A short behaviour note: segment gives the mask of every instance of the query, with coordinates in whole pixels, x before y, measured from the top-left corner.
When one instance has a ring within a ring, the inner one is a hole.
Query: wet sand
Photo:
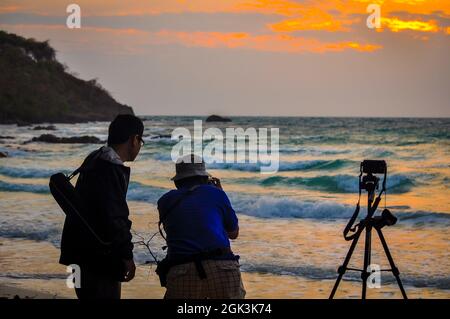
[[[76,298],[74,291],[66,286],[65,279],[67,275],[64,266],[57,264],[59,250],[49,243],[43,242],[36,242],[20,239],[1,239],[1,245],[2,273],[0,277],[0,298],[13,298],[17,295],[21,298],[45,299]],[[314,298],[327,298],[335,280],[316,280],[298,276],[282,275],[276,275],[265,273],[255,273],[243,272],[242,275],[247,293],[246,298],[286,298],[291,299]],[[165,289],[160,287],[158,278],[154,271],[156,265],[138,265],[135,280],[122,284],[122,299],[163,299]],[[407,286],[406,289],[410,298],[450,298],[450,291],[412,287]],[[392,284],[387,284],[378,289],[369,289],[367,298],[401,298],[398,288]],[[336,298],[360,298],[360,282],[344,281],[341,285]],[[29,254],[37,250],[41,252],[30,259]],[[15,270],[21,269],[20,274]],[[18,251],[17,247],[24,247]]]

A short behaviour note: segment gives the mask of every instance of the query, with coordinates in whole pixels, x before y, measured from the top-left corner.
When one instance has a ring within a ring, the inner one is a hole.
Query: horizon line
[[[161,116],[184,117],[208,117],[212,115],[217,115],[224,118],[249,117],[263,117],[294,118],[369,118],[392,119],[450,119],[450,116],[352,116],[330,115],[222,115],[216,114],[202,115],[198,114],[190,115],[163,114],[135,114],[136,116],[141,117]]]

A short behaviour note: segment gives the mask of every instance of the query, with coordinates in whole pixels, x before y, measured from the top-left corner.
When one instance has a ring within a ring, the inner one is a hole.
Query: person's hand
[[[125,268],[124,281],[127,282],[131,281],[134,278],[135,274],[136,267],[133,259],[129,260],[123,260]]]
[[[212,185],[222,190],[223,190],[222,186],[221,185],[220,179],[216,178],[217,177],[212,177],[211,179]]]

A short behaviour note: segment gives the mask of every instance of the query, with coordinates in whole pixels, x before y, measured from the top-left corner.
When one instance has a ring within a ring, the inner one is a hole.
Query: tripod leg
[[[371,260],[371,236],[372,226],[368,225],[366,228],[365,244],[364,257],[364,263],[363,270],[361,274],[362,282],[362,299],[366,299],[367,285],[368,274],[367,269],[370,264]]]
[[[358,242],[358,241],[363,229],[359,229],[355,236],[349,249],[343,264],[338,268],[338,272],[339,274],[331,293],[329,297],[329,299],[333,299],[338,287],[341,280],[347,269],[348,264],[350,261],[354,250]]]
[[[390,264],[390,266],[395,277],[401,292],[404,299],[408,299],[402,283],[399,275],[400,273],[394,262],[393,258],[390,252],[387,244],[381,229],[377,228],[376,229],[379,237],[385,252],[387,258]]]

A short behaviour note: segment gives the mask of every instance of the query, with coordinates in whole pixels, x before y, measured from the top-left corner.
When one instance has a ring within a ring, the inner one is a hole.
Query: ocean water
[[[397,225],[383,229],[407,290],[419,296],[424,289],[450,298],[450,119],[342,118],[235,117],[231,123],[204,123],[204,128],[216,127],[224,131],[228,127],[279,128],[280,164],[276,174],[260,174],[261,163],[213,163],[207,166],[212,175],[219,177],[240,219],[241,235],[232,245],[235,252],[241,256],[243,273],[271,276],[267,283],[268,296],[277,297],[295,296],[298,287],[285,288],[283,296],[277,293],[270,294],[270,286],[277,285],[277,278],[303,278],[321,284],[317,297],[327,297],[336,276],[336,269],[343,261],[349,245],[342,237],[342,231],[357,202],[359,164],[364,159],[385,159],[388,165],[387,196],[380,204],[380,208],[388,207],[399,219]],[[92,135],[106,140],[108,123],[103,122],[80,124],[56,124],[56,131],[39,131],[30,126],[0,125],[0,136],[13,138],[0,138],[0,151],[8,153],[9,157],[0,159],[0,237],[3,243],[16,242],[18,252],[25,245],[44,243],[58,249],[64,216],[49,194],[48,177],[55,172],[71,172],[80,164],[86,155],[101,145],[29,143],[30,138],[46,133],[62,136]],[[173,186],[169,178],[175,173],[170,154],[174,142],[168,137],[175,127],[186,127],[193,133],[193,120],[201,117],[176,117],[150,116],[145,118],[145,145],[136,161],[131,163],[132,175],[128,195],[134,231],[147,237],[157,231],[156,200]],[[11,280],[48,279],[64,277],[64,273],[47,273],[26,266],[26,260],[36,257],[27,252],[22,267],[16,266],[12,269],[0,260],[1,278]],[[387,268],[386,259],[374,235],[372,262]],[[157,236],[149,244],[159,258],[164,256],[162,239]],[[151,259],[146,249],[136,246],[135,257],[140,264],[144,264]],[[361,268],[362,263],[361,246],[355,252],[351,265]],[[387,273],[383,273],[382,284],[393,287],[394,279]],[[359,274],[350,272],[345,278],[347,282],[358,282]],[[363,208],[360,217],[366,214]]]

